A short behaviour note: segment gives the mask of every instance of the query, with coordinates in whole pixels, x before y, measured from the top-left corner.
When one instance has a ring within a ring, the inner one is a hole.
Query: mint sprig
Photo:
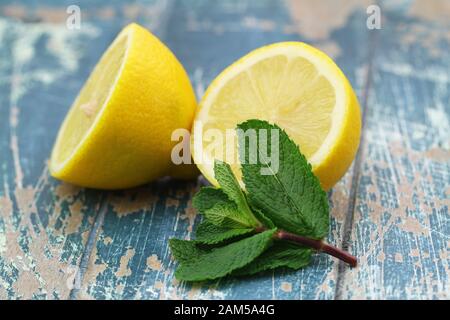
[[[272,141],[271,136],[274,131],[279,135],[278,151],[279,155],[279,162],[278,171],[271,174],[261,175],[261,170],[270,168],[271,164],[266,161],[265,157],[258,157],[258,161],[253,165],[250,160],[251,152],[249,152],[250,143],[246,144],[246,153],[240,152],[242,167],[243,179],[250,201],[264,213],[278,227],[291,232],[316,239],[320,239],[328,234],[329,226],[329,210],[327,196],[321,187],[318,178],[311,172],[311,166],[300,152],[298,146],[289,138],[287,134],[278,127],[259,120],[250,120],[239,125],[238,128],[244,131],[253,130],[258,133],[266,132],[266,141]],[[271,154],[273,146],[267,142],[267,154]]]
[[[193,205],[204,217],[196,232],[196,240],[187,240],[171,239],[169,244],[174,258],[180,262],[175,274],[179,280],[191,281],[212,280],[228,275],[243,276],[281,267],[297,269],[307,266],[314,251],[327,253],[348,263],[352,266],[356,266],[356,258],[345,252],[326,243],[322,239],[327,235],[329,227],[329,208],[326,193],[321,189],[319,179],[312,173],[311,166],[295,144],[281,128],[260,120],[250,120],[238,125],[239,134],[253,129],[258,140],[256,159],[250,152],[251,143],[245,143],[245,139],[240,140],[239,149],[245,191],[242,190],[229,165],[220,161],[215,161],[214,174],[221,188],[204,187],[194,196]],[[272,141],[271,134],[279,134],[277,150],[279,163],[276,171],[269,172],[273,169],[266,156],[276,149],[270,143],[266,144],[267,150],[260,150],[261,140]],[[262,170],[272,174],[261,174]]]

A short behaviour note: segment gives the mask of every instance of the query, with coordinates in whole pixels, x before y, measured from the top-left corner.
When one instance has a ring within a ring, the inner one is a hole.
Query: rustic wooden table
[[[375,1],[360,0],[212,1],[207,0],[87,1],[1,1],[0,10],[0,299],[69,299],[200,299],[204,298],[287,299],[445,299],[450,297],[449,261],[450,235],[449,202],[450,186],[450,2],[417,0],[380,1],[382,21],[380,30],[366,28],[367,7]],[[319,47],[333,57],[349,78],[358,94],[363,111],[364,128],[360,150],[352,168],[329,194],[332,209],[331,228],[328,241],[346,248],[360,259],[359,267],[352,269],[325,255],[315,255],[312,265],[298,272],[272,272],[238,281],[229,279],[195,285],[177,282],[173,275],[175,266],[167,246],[169,237],[189,237],[199,219],[191,206],[192,197],[201,183],[164,180],[132,190],[109,192],[83,189],[53,180],[48,174],[47,161],[57,130],[68,108],[97,60],[121,28],[132,20],[152,30],[172,49],[185,66],[200,97],[209,83],[225,66],[252,49],[268,43],[289,40],[305,41]],[[66,28],[67,6],[77,4],[81,10],[81,29]]]

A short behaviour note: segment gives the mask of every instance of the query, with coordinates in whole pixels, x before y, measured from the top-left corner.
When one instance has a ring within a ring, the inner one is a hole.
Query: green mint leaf
[[[228,196],[220,189],[212,187],[203,187],[193,198],[192,203],[193,207],[203,214],[207,210],[214,206],[216,203],[220,203],[229,202]]]
[[[172,254],[175,259],[181,263],[191,261],[189,260],[194,260],[202,254],[202,252],[197,246],[195,241],[183,240],[173,238],[169,240],[169,246],[171,250]]]
[[[257,226],[260,225],[258,221],[253,214],[248,205],[247,200],[238,182],[231,169],[230,165],[222,161],[216,160],[214,166],[215,179],[217,180],[220,186],[222,191],[236,204],[239,211],[241,215],[247,219],[249,225]]]
[[[215,225],[230,228],[245,228],[254,226],[254,221],[240,211],[236,203],[228,197],[222,189],[218,189],[211,187],[204,187],[193,197],[193,207],[205,216],[205,218]]]
[[[235,270],[243,267],[251,262],[266,250],[272,243],[274,234],[276,229],[266,231],[245,239],[234,242],[225,246],[211,249],[200,249],[195,245],[183,243],[181,242],[192,242],[180,240],[170,242],[171,249],[174,256],[180,263],[175,273],[176,278],[180,280],[191,281],[213,280],[227,275]],[[184,250],[190,250],[190,253],[179,253]]]
[[[233,275],[241,276],[246,275],[252,275],[264,271],[282,267],[297,270],[308,265],[310,261],[312,253],[311,249],[300,247],[297,245],[286,242],[277,241],[270,249],[266,251],[246,266],[233,272]]]
[[[263,226],[269,229],[272,229],[276,227],[274,223],[265,215],[264,216],[263,212],[256,208],[252,208],[252,210],[257,220],[261,222]]]
[[[206,244],[217,244],[222,242],[228,240],[235,238],[239,236],[245,235],[253,232],[255,230],[252,228],[229,228],[213,224],[207,220],[204,220],[198,227],[196,231],[196,241]]]
[[[241,213],[234,202],[228,199],[228,202],[218,202],[209,209],[204,212],[205,218],[214,225],[231,228],[244,228],[253,227],[252,222],[253,221],[249,221],[248,217]]]
[[[321,187],[318,178],[314,176],[306,159],[301,153],[298,146],[294,143],[282,129],[265,121],[255,120],[250,120],[238,125],[239,144],[240,160],[242,164],[243,180],[251,202],[256,206],[278,227],[291,232],[317,239],[321,239],[328,234],[329,224],[329,210],[327,196]],[[267,141],[267,150],[262,150],[258,146],[256,163],[249,152],[251,143],[243,145],[242,132],[248,134],[249,130],[254,130],[258,139],[258,145],[263,140]],[[270,155],[278,150],[278,170],[275,171],[272,165],[263,154]],[[280,143],[276,146],[272,146],[272,136],[276,137],[278,135]],[[262,174],[263,170],[273,174]]]

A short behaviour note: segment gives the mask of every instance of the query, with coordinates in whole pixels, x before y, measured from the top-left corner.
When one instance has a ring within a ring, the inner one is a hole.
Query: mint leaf
[[[209,209],[204,212],[205,218],[214,225],[231,228],[242,228],[253,227],[252,223],[247,216],[243,214],[238,209],[235,203],[229,200],[226,202],[218,202]]]
[[[230,228],[246,228],[259,226],[260,224],[253,214],[249,207],[246,199],[229,165],[220,161],[216,161],[214,166],[215,176],[221,187],[220,189],[210,187],[202,188],[193,199],[193,206],[197,209],[214,225]]]
[[[272,229],[276,227],[274,223],[268,218],[263,214],[263,212],[256,208],[253,208],[253,211],[256,218],[261,222],[263,226],[269,229]]]
[[[291,243],[278,241],[272,247],[243,268],[237,270],[232,274],[239,276],[248,275],[252,275],[260,272],[277,268],[284,267],[296,270],[306,266],[310,263],[312,252],[312,250],[308,248],[303,248]]]
[[[193,207],[203,214],[207,210],[214,206],[217,202],[218,203],[228,202],[229,200],[228,196],[220,189],[212,187],[203,187],[193,198],[192,203]]]
[[[252,156],[249,149],[250,143],[245,143],[245,148],[240,144],[240,160],[242,165],[243,179],[247,192],[252,204],[256,206],[278,227],[297,234],[317,239],[321,239],[327,235],[329,227],[329,208],[326,193],[322,190],[319,180],[312,172],[311,167],[296,145],[281,128],[264,121],[256,120],[249,120],[237,126],[245,132],[252,129],[256,131],[259,146],[264,138],[269,142],[276,129],[279,134],[279,164],[278,171],[270,175],[261,175],[261,169],[271,171],[271,165],[262,155],[262,150],[257,149],[257,159],[256,163],[251,164]],[[267,142],[267,155],[276,150],[272,144]]]
[[[252,228],[228,228],[220,226],[213,224],[207,220],[204,220],[198,227],[196,231],[196,241],[201,242],[207,244],[217,244],[227,240],[251,233],[255,230]]]
[[[171,250],[173,257],[180,262],[185,262],[190,261],[195,259],[202,254],[201,250],[197,246],[195,241],[182,240],[173,238],[169,240],[169,246]]]
[[[237,204],[228,197],[223,190],[210,187],[204,187],[193,197],[193,207],[197,209],[200,213],[204,214],[206,219],[216,226],[221,226],[229,228],[246,228],[254,226],[256,220],[241,212],[238,208]]]
[[[211,249],[201,249],[190,241],[182,240],[170,241],[170,246],[175,258],[181,262],[175,273],[176,278],[180,280],[191,281],[213,280],[227,275],[235,270],[243,267],[252,261],[267,249],[272,243],[274,234],[276,230],[269,230],[230,244],[225,246]],[[190,253],[180,253],[184,250],[188,250]]]
[[[241,216],[246,218],[249,225],[258,226],[259,224],[249,207],[247,201],[243,192],[242,191],[240,186],[231,169],[230,165],[222,161],[216,160],[214,167],[215,178],[218,182],[220,186],[222,191],[236,204]]]

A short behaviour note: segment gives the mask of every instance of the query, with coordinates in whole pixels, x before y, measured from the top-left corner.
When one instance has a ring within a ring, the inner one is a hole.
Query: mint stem
[[[318,240],[301,236],[281,230],[276,233],[276,237],[281,240],[285,240],[297,243],[307,247],[310,247],[318,251],[324,252],[341,260],[347,263],[352,267],[357,267],[357,258],[345,251],[330,245],[326,243],[321,240]]]

